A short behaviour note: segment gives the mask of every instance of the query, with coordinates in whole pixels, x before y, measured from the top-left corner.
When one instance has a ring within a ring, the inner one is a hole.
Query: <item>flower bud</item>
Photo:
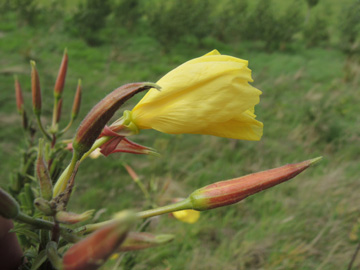
[[[55,218],[58,222],[65,224],[75,224],[79,222],[85,221],[91,218],[95,210],[89,210],[81,214],[78,214],[64,211],[60,211],[56,213]]]
[[[40,187],[41,196],[46,200],[51,200],[52,198],[52,183],[49,171],[46,163],[44,159],[43,146],[43,139],[39,140],[39,149],[38,156],[36,162],[36,174],[39,181]]]
[[[1,188],[0,189],[0,215],[5,218],[10,219],[16,218],[19,213],[19,205],[15,199],[9,194]]]
[[[43,213],[48,216],[51,216],[55,214],[55,212],[52,208],[50,202],[42,198],[36,198],[34,201],[34,203],[35,207]]]
[[[173,240],[174,239],[174,235],[169,234],[155,235],[150,233],[140,232],[130,232],[125,240],[118,249],[117,251],[120,252],[132,251],[136,250],[140,250],[153,247],[160,245],[165,244]]]
[[[81,79],[79,79],[73,103],[71,118],[74,120],[77,118],[80,108],[82,92],[82,84]]]
[[[17,76],[15,76],[15,89],[16,101],[17,109],[19,114],[22,115],[24,110],[24,104],[22,92],[20,83],[19,82]]]
[[[66,75],[67,71],[68,59],[67,49],[65,49],[64,52],[61,64],[59,70],[55,85],[54,90],[54,92],[55,98],[60,99],[62,94],[65,82]]]
[[[73,143],[73,147],[75,151],[80,157],[89,150],[95,141],[99,136],[102,130],[106,124],[114,114],[119,107],[127,100],[137,93],[141,91],[149,89],[153,87],[158,87],[154,84],[150,83],[131,83],[116,89],[108,95],[96,105],[92,109],[83,120],[80,125],[76,133]]]
[[[97,230],[79,242],[75,244],[69,249],[66,252],[63,257],[63,270],[89,270],[98,269],[111,255],[125,239],[130,228],[135,222],[136,218],[134,213],[126,211],[121,217],[117,217],[113,222]]]
[[[274,186],[290,179],[294,177],[312,165],[319,161],[321,157],[293,164],[290,164],[277,168],[248,175],[241,177],[225,181],[217,182],[194,191],[189,197],[192,203],[193,209],[201,211],[233,204],[242,200],[251,195]]]
[[[32,96],[33,108],[35,115],[39,116],[41,113],[41,105],[42,107],[41,95],[40,84],[38,72],[36,68],[36,64],[35,61],[30,61],[31,67],[31,80]]]

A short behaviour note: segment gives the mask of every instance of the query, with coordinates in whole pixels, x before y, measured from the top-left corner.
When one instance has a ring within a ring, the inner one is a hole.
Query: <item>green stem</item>
[[[67,126],[59,132],[58,136],[60,136],[64,134],[64,133],[68,131],[71,126],[73,122],[73,118],[71,118]]]
[[[147,218],[164,214],[182,210],[191,209],[192,209],[192,203],[189,197],[185,199],[176,203],[153,209],[142,211],[137,213],[137,216],[140,218]]]
[[[14,219],[16,220],[37,227],[35,228],[43,229],[52,230],[55,225],[55,223],[45,220],[31,217],[21,212],[20,212],[16,218]],[[70,242],[75,242],[77,241],[77,237],[73,234],[71,229],[65,228],[60,226],[60,232],[62,236],[66,239],[69,239]]]
[[[46,229],[50,230],[53,228],[54,224],[54,223],[41,219],[31,217],[21,212],[20,212],[18,216],[15,219],[24,223],[26,223],[34,226],[41,229]]]
[[[95,150],[100,147],[107,142],[113,138],[114,137],[108,136],[104,136],[96,140],[90,150],[83,155],[80,160],[81,161],[82,161],[86,158]]]
[[[192,204],[191,200],[188,198],[184,200],[170,205],[169,205],[153,209],[143,211],[139,212],[136,214],[138,218],[147,218],[164,214],[182,210],[191,209],[192,209]],[[107,221],[91,224],[83,226],[75,230],[78,234],[82,235],[87,234],[96,230],[113,222],[113,220],[107,220]]]
[[[67,184],[72,174],[75,167],[76,162],[78,161],[78,157],[74,151],[72,159],[70,163],[60,176],[57,181],[54,187],[53,197],[55,197],[65,190]],[[81,157],[80,162],[81,162],[87,157],[96,149],[110,140],[112,137],[108,136],[104,136],[96,140],[91,149],[87,152]]]
[[[57,181],[53,189],[53,197],[55,197],[65,190],[65,189],[70,178],[74,170],[76,163],[78,160],[79,159],[77,154],[74,150],[73,154],[72,159],[70,163],[66,169],[63,172]]]
[[[47,133],[43,127],[40,117],[40,115],[36,115],[36,119],[40,130],[45,136],[49,141],[53,141],[52,140],[51,136]]]

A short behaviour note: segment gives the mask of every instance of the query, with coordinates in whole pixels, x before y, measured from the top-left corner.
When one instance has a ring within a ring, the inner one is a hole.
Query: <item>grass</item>
[[[299,49],[289,52],[266,53],[252,49],[246,44],[220,44],[223,53],[249,59],[255,81],[253,85],[262,90],[261,102],[256,108],[257,117],[265,124],[263,139],[259,142],[236,141],[208,136],[190,135],[171,136],[153,131],[145,131],[133,138],[138,142],[158,149],[163,155],[159,158],[120,154],[94,160],[86,160],[80,168],[75,194],[68,209],[80,212],[89,208],[106,210],[102,219],[121,209],[141,207],[142,195],[122,166],[124,161],[133,167],[147,186],[160,187],[169,181],[169,188],[159,203],[175,197],[184,197],[195,189],[213,182],[323,155],[323,162],[289,182],[253,196],[235,205],[202,213],[200,220],[192,225],[181,223],[167,216],[154,218],[147,230],[157,233],[171,233],[176,235],[174,242],[166,246],[127,254],[124,259],[127,270],[136,261],[135,269],[345,269],[356,246],[348,237],[352,227],[358,222],[360,199],[357,192],[359,169],[358,162],[360,130],[358,122],[360,96],[356,94],[359,88],[360,64],[352,63],[353,78],[345,81],[346,56],[336,49]],[[46,33],[42,30],[28,27],[18,28],[11,19],[12,24],[1,23],[0,68],[1,107],[0,116],[1,159],[0,168],[2,173],[1,186],[6,186],[9,173],[17,168],[21,138],[20,117],[16,114],[12,74],[18,74],[25,93],[27,110],[31,112],[30,96],[29,60],[35,58],[40,75],[44,100],[44,114],[50,114],[52,107],[52,90],[63,49],[68,47],[70,60],[65,92],[63,126],[70,110],[78,78],[83,78],[84,92],[80,119],[107,93],[122,84],[134,81],[155,81],[168,71],[187,60],[205,53],[214,48],[194,49],[180,45],[170,53],[164,54],[154,39],[144,36],[137,37],[130,34],[122,36],[120,41],[94,48],[89,47],[82,41],[57,31]],[[140,98],[140,94],[123,107],[129,110]],[[116,261],[110,261],[103,269],[111,269]],[[360,266],[359,258],[355,263],[355,268]],[[76,127],[68,134],[70,138]]]

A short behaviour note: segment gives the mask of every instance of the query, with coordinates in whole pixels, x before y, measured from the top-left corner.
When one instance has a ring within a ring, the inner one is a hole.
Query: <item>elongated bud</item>
[[[9,194],[1,188],[0,189],[0,215],[5,218],[10,219],[16,218],[19,213],[19,205],[15,199]]]
[[[117,251],[120,252],[139,250],[140,250],[153,247],[171,242],[174,239],[174,235],[168,234],[156,235],[148,233],[142,232],[130,232],[125,240],[118,249]]]
[[[74,120],[77,118],[80,108],[81,103],[82,89],[82,83],[81,79],[79,79],[73,103],[72,110],[71,118]]]
[[[36,174],[40,185],[40,189],[41,195],[45,200],[51,200],[52,198],[52,192],[53,188],[52,187],[52,183],[50,175],[47,164],[45,161],[44,157],[44,153],[43,146],[44,142],[42,138],[39,141],[39,147],[38,156],[36,162]]]
[[[98,269],[109,257],[125,239],[130,228],[134,224],[136,220],[135,214],[126,210],[121,216],[116,218],[112,223],[97,230],[82,240],[71,247],[63,256],[63,270],[91,270]]]
[[[40,84],[38,72],[36,68],[36,64],[35,61],[30,61],[31,67],[31,80],[32,94],[33,110],[35,114],[35,115],[39,116],[41,114],[41,110],[42,102]]]
[[[73,146],[74,150],[78,155],[80,157],[89,150],[95,141],[99,136],[102,130],[106,124],[114,114],[119,107],[127,100],[137,93],[151,88],[158,88],[157,84],[149,83],[131,83],[116,89],[108,95],[96,105],[92,109],[83,120],[80,125],[77,131],[73,142]]]
[[[294,177],[320,160],[321,157],[293,164],[290,164],[277,168],[252,174],[237,178],[212,184],[199,189],[193,192],[189,197],[192,203],[193,209],[201,211],[233,204],[242,200],[251,195],[274,186],[290,179]]]
[[[91,218],[95,210],[89,210],[81,214],[71,213],[72,212],[61,211],[57,212],[55,218],[58,222],[66,224],[75,224],[79,222],[85,221]]]
[[[51,216],[55,214],[55,210],[53,208],[52,210],[51,204],[50,202],[42,198],[36,198],[34,201],[34,203],[35,207],[39,210],[44,214],[48,216]]]
[[[55,85],[54,90],[54,94],[55,98],[60,99],[63,91],[66,77],[68,62],[68,58],[67,49],[65,49],[64,52],[61,64],[59,70]]]
[[[16,101],[17,109],[19,114],[22,115],[24,110],[24,102],[22,93],[21,86],[18,80],[17,76],[14,77],[15,81],[15,89]]]

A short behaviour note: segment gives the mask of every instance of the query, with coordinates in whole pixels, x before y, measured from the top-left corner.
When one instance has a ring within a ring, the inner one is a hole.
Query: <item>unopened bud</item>
[[[91,218],[95,210],[89,210],[81,214],[78,214],[64,211],[60,211],[56,213],[55,219],[59,222],[65,224],[75,224],[79,222],[85,221]]]
[[[102,130],[106,124],[122,104],[127,100],[137,93],[151,88],[158,87],[158,86],[152,83],[131,83],[116,89],[108,95],[96,105],[92,109],[83,120],[80,125],[77,131],[73,142],[73,146],[74,150],[78,155],[80,157],[90,149],[95,141],[99,136]]]
[[[77,118],[80,108],[81,103],[82,89],[82,84],[81,79],[79,79],[73,103],[71,118],[74,120]]]
[[[19,213],[19,205],[15,199],[9,194],[1,188],[0,189],[0,215],[5,218],[10,219],[16,218]]]
[[[40,82],[38,72],[36,68],[36,64],[35,61],[30,61],[31,67],[31,80],[32,96],[33,108],[35,115],[39,116],[41,113],[42,100],[41,95]]]
[[[68,58],[67,49],[65,49],[64,52],[61,64],[59,70],[55,85],[54,90],[54,92],[55,98],[60,99],[63,91],[66,77],[68,62]]]
[[[67,250],[63,257],[63,270],[94,270],[99,268],[111,255],[125,239],[130,228],[136,222],[136,217],[134,213],[126,211],[121,217],[117,217],[113,222],[97,230],[79,242],[75,244]]]
[[[53,188],[52,187],[52,183],[50,175],[47,164],[46,163],[44,157],[43,145],[44,143],[43,139],[39,139],[39,147],[38,156],[36,162],[36,174],[39,181],[40,187],[41,196],[46,200],[51,200],[52,196],[52,192]]]
[[[15,89],[16,101],[17,109],[19,114],[22,115],[24,111],[24,102],[22,93],[21,86],[18,80],[17,76],[15,76]]]
[[[192,203],[193,209],[201,211],[233,204],[242,200],[251,195],[274,186],[290,179],[294,177],[312,165],[318,162],[321,158],[321,157],[293,164],[290,164],[277,168],[252,174],[237,178],[212,184],[199,189],[193,192],[189,197]]]
[[[174,239],[174,235],[168,234],[159,235],[155,235],[150,233],[140,232],[130,232],[125,240],[118,249],[119,252],[132,251],[136,250],[140,250],[153,247],[160,245],[165,244],[173,240]]]
[[[42,198],[36,198],[34,201],[34,203],[35,207],[43,213],[48,216],[50,216],[54,215],[55,212],[53,208],[52,210],[51,204],[50,202]]]

